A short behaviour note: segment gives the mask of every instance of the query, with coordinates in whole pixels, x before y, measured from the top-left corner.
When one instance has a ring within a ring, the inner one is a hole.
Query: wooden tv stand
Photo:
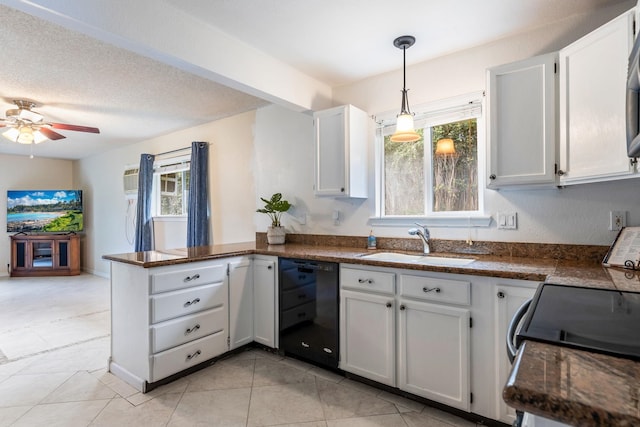
[[[75,234],[16,234],[11,237],[11,277],[36,276],[57,276],[80,275],[80,236]]]

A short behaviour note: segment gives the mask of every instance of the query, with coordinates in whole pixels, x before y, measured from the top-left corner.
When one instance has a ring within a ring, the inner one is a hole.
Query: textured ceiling
[[[70,131],[58,131],[67,138],[29,146],[13,143],[0,136],[0,153],[27,155],[33,150],[35,156],[71,159],[83,158],[96,153],[257,108],[267,102],[128,51],[99,41],[12,9],[0,5],[0,114],[2,118],[7,109],[16,107],[11,102],[15,99],[27,99],[35,102],[37,106],[34,110],[44,115],[47,121],[99,127],[101,135],[88,134]]]
[[[35,156],[72,159],[77,159],[260,107],[268,102],[159,62],[2,5],[6,3],[30,6],[31,2],[20,0],[0,0],[0,117],[12,106],[12,99],[30,99],[39,105],[35,109],[49,121],[99,127],[101,135],[61,131],[67,138],[31,146],[19,145],[0,138],[0,153],[29,155],[31,148]],[[631,4],[631,0],[446,0],[405,0],[398,2],[381,0],[156,0],[158,7],[167,6],[266,54],[332,87],[349,83],[401,68],[401,53],[391,44],[394,38],[405,33],[415,35],[418,43],[406,54],[408,64],[416,63],[519,33],[604,7]],[[54,6],[55,1],[37,0]]]

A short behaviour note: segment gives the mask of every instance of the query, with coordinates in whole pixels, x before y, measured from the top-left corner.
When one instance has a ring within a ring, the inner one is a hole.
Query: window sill
[[[391,227],[398,226],[407,227],[414,226],[416,222],[429,227],[460,228],[475,227],[473,228],[490,227],[493,218],[489,215],[474,215],[472,216],[409,216],[387,217],[370,217],[368,223],[374,226],[387,226]]]
[[[153,216],[153,221],[156,222],[186,222],[187,220],[187,216]]]

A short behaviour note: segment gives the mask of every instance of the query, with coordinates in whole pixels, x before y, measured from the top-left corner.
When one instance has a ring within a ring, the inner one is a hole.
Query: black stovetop
[[[640,293],[626,292],[608,289],[598,289],[549,284],[543,284],[538,289],[526,316],[522,327],[516,338],[518,346],[523,339],[529,339],[617,356],[640,360]]]

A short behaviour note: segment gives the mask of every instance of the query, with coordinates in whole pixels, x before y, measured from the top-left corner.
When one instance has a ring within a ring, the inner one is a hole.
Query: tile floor
[[[449,414],[345,378],[303,362],[255,349],[228,357],[203,370],[143,395],[106,371],[109,349],[109,280],[85,274],[71,278],[0,278],[0,426],[245,426],[358,427],[378,426],[473,427],[472,423]]]

